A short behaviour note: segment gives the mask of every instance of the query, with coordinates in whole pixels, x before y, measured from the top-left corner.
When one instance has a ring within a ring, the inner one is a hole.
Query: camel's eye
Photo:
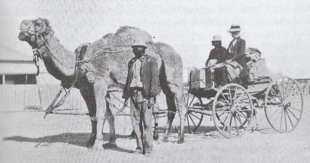
[[[38,22],[34,24],[37,26],[41,26],[41,24],[42,23]]]

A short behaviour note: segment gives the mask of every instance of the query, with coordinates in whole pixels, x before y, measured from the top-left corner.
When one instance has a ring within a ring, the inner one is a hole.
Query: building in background
[[[36,75],[37,69],[32,60],[32,58],[26,55],[14,50],[4,46],[0,45],[0,84],[2,85],[23,84],[37,84]]]
[[[36,76],[37,68],[34,63],[31,56],[32,54],[27,55],[2,45],[0,45],[0,111],[21,111],[30,109],[33,110],[37,110],[46,109],[54,98],[60,89],[60,81],[58,80],[48,73],[41,59],[40,60],[40,72],[38,76]],[[74,109],[77,111],[87,111],[87,109],[81,109],[86,108],[86,104],[80,94],[79,90],[75,89],[70,92],[71,93],[62,107],[66,109]]]

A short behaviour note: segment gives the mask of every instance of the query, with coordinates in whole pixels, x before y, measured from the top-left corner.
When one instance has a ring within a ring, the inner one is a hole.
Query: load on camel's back
[[[75,50],[76,55],[63,47],[54,35],[54,32],[47,19],[39,18],[35,20],[23,20],[20,27],[19,40],[28,42],[34,51],[34,57],[42,59],[49,73],[59,80],[61,80],[62,86],[67,89],[74,87],[79,89],[87,105],[92,126],[92,132],[89,140],[87,146],[91,147],[102,138],[102,132],[97,132],[97,128],[102,129],[102,117],[106,116],[110,125],[110,140],[106,147],[116,147],[116,138],[115,133],[114,118],[109,107],[109,88],[117,86],[122,89],[125,83],[128,70],[127,64],[134,56],[131,47],[136,41],[144,41],[147,46],[146,53],[157,58],[161,88],[165,94],[169,112],[166,131],[163,140],[167,140],[174,117],[177,109],[180,115],[180,124],[179,143],[184,143],[184,119],[186,112],[186,108],[183,96],[182,63],[181,57],[169,45],[162,43],[156,43],[152,42],[152,37],[146,32],[134,27],[121,27],[114,33],[107,34],[102,38],[92,43],[84,43]],[[57,96],[50,106],[46,111],[46,114],[52,112]]]

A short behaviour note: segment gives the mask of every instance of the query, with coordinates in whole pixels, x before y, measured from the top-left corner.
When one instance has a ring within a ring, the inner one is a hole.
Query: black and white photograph
[[[1,0],[0,12],[0,162],[7,163],[124,163],[148,162],[153,163],[186,163],[199,162],[222,163],[310,163],[310,59],[310,1],[298,0],[157,0]]]

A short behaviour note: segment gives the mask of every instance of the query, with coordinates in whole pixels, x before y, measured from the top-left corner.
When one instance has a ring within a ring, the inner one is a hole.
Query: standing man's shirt
[[[140,73],[139,71],[140,76],[140,80],[143,86],[143,90],[142,92],[145,98],[148,98],[152,96],[154,97],[158,95],[160,93],[161,89],[159,83],[159,73],[158,66],[157,62],[155,58],[151,56],[145,55],[142,61],[141,60]],[[130,95],[129,94],[129,90],[132,86],[134,75],[134,63],[139,59],[134,58],[129,62],[128,67],[128,74],[122,97],[126,99],[128,99]],[[138,68],[137,66],[136,69]]]
[[[133,64],[133,76],[132,83],[131,81],[130,87],[141,87],[141,88],[143,87],[143,83],[141,81],[140,71],[141,67],[142,61],[144,58],[145,57],[140,57],[142,58],[136,59],[136,60]]]

